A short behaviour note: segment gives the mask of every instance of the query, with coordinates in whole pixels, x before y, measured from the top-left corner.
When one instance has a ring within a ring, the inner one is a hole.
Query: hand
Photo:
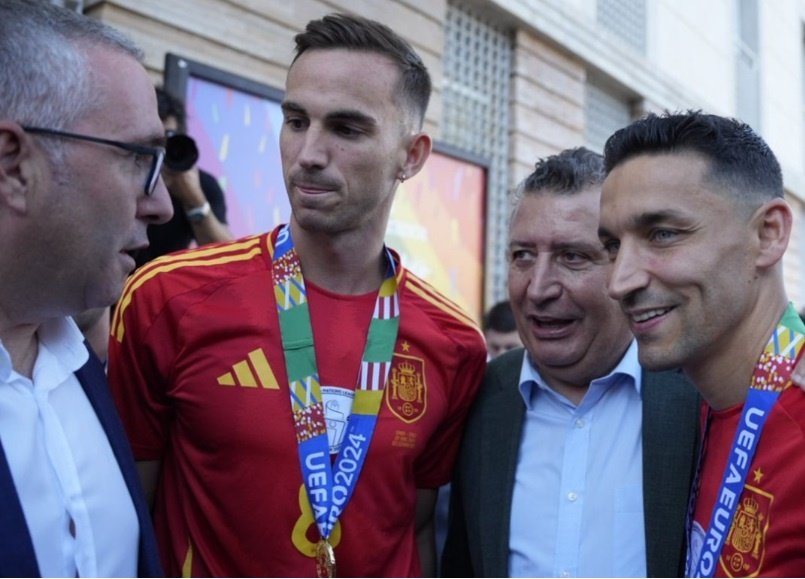
[[[172,171],[167,168],[163,169],[163,178],[171,196],[180,203],[185,212],[191,209],[201,207],[207,202],[207,198],[201,187],[199,169],[194,165],[191,169],[183,172]],[[233,236],[227,225],[221,222],[213,210],[209,215],[200,221],[190,223],[193,235],[198,245],[231,240]]]
[[[207,201],[201,187],[198,167],[194,166],[186,171],[178,172],[167,169],[163,170],[163,178],[171,196],[181,203],[186,208],[191,208],[201,206]]]

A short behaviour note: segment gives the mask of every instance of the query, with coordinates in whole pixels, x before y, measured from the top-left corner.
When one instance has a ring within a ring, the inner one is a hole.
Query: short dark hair
[[[594,186],[602,184],[605,176],[602,156],[584,147],[578,147],[564,150],[557,154],[539,159],[533,172],[520,183],[515,193],[515,199],[519,201],[523,195],[536,192],[547,192],[565,194],[575,194]]]
[[[400,74],[400,80],[395,94],[400,94],[404,102],[421,127],[431,94],[431,83],[430,76],[422,60],[411,45],[389,28],[381,23],[358,16],[336,13],[308,22],[304,32],[295,35],[296,51],[293,63],[308,50],[323,49],[345,49],[378,53],[388,56],[397,64]]]
[[[160,87],[156,87],[157,102],[158,108],[158,115],[163,122],[172,117],[176,119],[179,131],[186,134],[186,111],[183,101],[169,93],[164,89]]]
[[[690,110],[683,113],[666,112],[660,116],[653,113],[615,132],[607,141],[605,147],[605,165],[607,174],[626,161],[640,154],[674,154],[693,153],[703,156],[709,163],[708,179],[728,188],[739,200],[756,203],[771,198],[784,198],[782,172],[776,157],[764,140],[747,124],[735,119]]]
[[[516,323],[510,302],[506,299],[493,305],[486,313],[483,320],[483,331],[492,330],[503,333],[507,333],[516,330]]]
[[[577,147],[564,150],[557,154],[541,158],[535,163],[534,171],[518,184],[512,197],[512,210],[509,217],[512,221],[522,203],[524,197],[532,197],[540,195],[574,195],[595,187],[600,188],[605,178],[603,156],[584,147]]]

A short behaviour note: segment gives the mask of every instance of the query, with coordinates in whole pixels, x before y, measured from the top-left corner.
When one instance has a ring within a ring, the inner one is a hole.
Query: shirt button
[[[580,429],[585,427],[586,423],[583,419],[577,419],[575,423],[576,428],[578,428]]]
[[[567,499],[572,502],[576,501],[578,497],[578,495],[574,492],[569,492],[567,496]]]
[[[561,576],[565,578],[571,577],[571,575],[569,571],[565,570],[563,572],[562,570]]]

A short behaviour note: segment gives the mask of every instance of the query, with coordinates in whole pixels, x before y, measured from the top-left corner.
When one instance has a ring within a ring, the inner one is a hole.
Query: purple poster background
[[[279,102],[250,94],[209,81],[190,76],[188,80],[186,100],[189,134],[196,140],[200,153],[199,166],[216,177],[224,190],[227,206],[227,220],[231,230],[236,237],[268,231],[289,219],[290,210],[282,177],[278,145],[282,118]]]
[[[479,320],[482,312],[482,305],[485,202],[485,165],[452,153],[434,151],[422,171],[399,188],[390,217],[387,242],[402,254],[406,265]],[[279,101],[191,75],[187,77],[186,101],[189,134],[196,140],[200,153],[199,166],[216,177],[224,190],[227,206],[227,220],[234,235],[238,237],[271,231],[277,224],[289,222],[290,210],[283,180],[279,150],[279,135],[282,125],[282,114]]]

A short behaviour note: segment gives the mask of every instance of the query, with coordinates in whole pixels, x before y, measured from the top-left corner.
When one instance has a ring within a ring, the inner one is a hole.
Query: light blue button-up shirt
[[[641,392],[641,371],[637,357],[637,345],[633,342],[615,369],[607,376],[594,380],[578,406],[548,387],[526,354],[522,367],[519,388],[527,408],[515,478],[510,529],[509,575],[513,577],[646,577],[646,563],[642,481]]]

